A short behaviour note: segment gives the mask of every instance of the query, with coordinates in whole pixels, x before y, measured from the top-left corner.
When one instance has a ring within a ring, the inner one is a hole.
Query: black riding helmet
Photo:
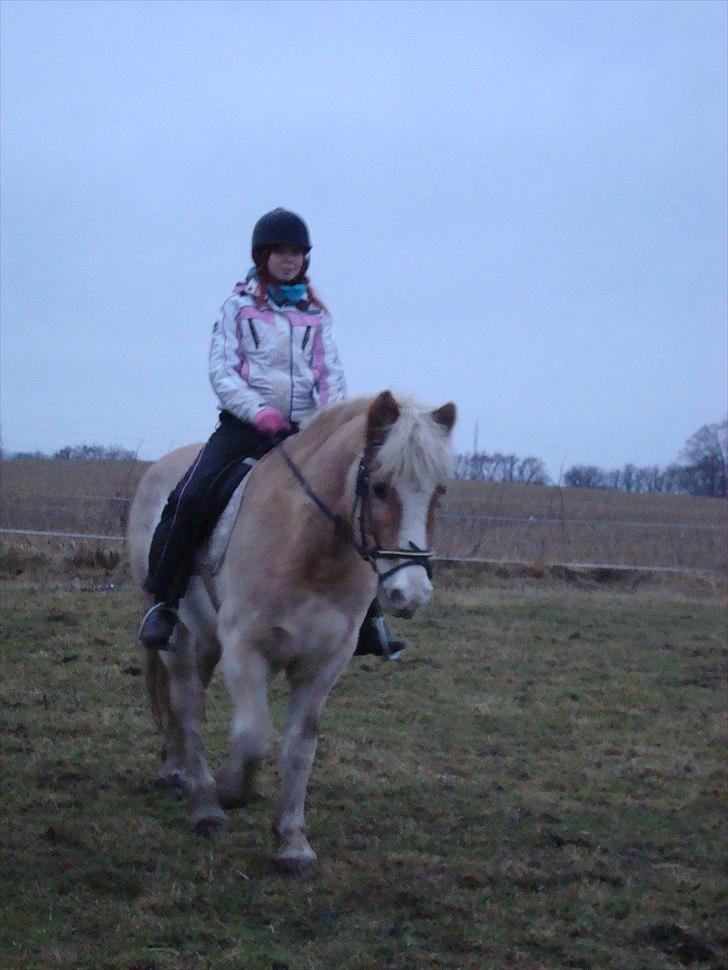
[[[307,227],[303,220],[296,214],[283,208],[277,208],[262,216],[257,222],[253,230],[251,247],[253,254],[260,248],[277,245],[283,245],[305,250],[306,254],[311,248],[311,244]]]

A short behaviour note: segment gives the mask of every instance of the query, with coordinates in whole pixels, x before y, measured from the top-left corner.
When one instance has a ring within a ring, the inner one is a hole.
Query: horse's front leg
[[[219,801],[226,808],[239,807],[247,803],[255,794],[255,778],[260,764],[271,745],[272,735],[267,695],[270,670],[266,661],[258,652],[241,643],[224,650],[223,663],[228,689],[235,708],[232,727],[229,758],[217,777]]]
[[[307,839],[305,832],[305,803],[308,781],[317,746],[319,719],[329,692],[346,665],[354,648],[348,649],[309,679],[297,679],[295,671],[290,673],[291,691],[287,721],[280,756],[281,800],[278,818],[274,828],[278,843],[275,863],[281,871],[299,875],[313,867],[317,858]]]

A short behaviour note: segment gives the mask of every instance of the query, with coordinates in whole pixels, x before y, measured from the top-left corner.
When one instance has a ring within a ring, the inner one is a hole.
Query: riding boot
[[[358,643],[354,655],[375,655],[387,660],[396,660],[406,646],[405,641],[392,639],[380,605],[376,597],[368,611],[360,629]]]
[[[177,609],[166,602],[157,602],[147,613],[142,622],[138,635],[142,645],[148,649],[157,650],[172,650],[169,643],[178,619]]]

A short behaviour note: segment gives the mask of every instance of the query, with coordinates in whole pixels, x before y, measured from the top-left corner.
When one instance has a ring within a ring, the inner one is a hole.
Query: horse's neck
[[[364,421],[358,418],[349,421],[324,440],[307,440],[305,435],[291,439],[295,446],[290,449],[291,456],[299,465],[306,479],[318,496],[338,515],[350,515],[353,498],[355,468],[363,451]]]

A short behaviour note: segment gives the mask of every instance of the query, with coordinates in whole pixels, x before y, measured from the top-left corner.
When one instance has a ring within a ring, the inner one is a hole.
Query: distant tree
[[[648,493],[653,492],[659,492],[663,490],[663,474],[658,466],[651,466],[637,467],[635,474],[635,480],[636,486],[635,491]]]
[[[633,491],[635,488],[635,479],[636,467],[631,463],[627,463],[622,470],[620,486],[624,491],[629,492]]]
[[[684,463],[684,480],[691,494],[719,497],[728,495],[728,418],[721,423],[717,424],[704,425],[689,438],[682,451],[680,456]]]
[[[35,460],[44,459],[48,459],[50,456],[40,451],[34,451],[32,452],[15,452],[11,454],[8,454],[4,457],[9,460],[25,460],[30,459]]]
[[[512,454],[498,456],[499,461],[498,465],[499,469],[499,476],[498,480],[504,482],[513,482],[515,478],[515,474],[518,461],[517,457]]]
[[[622,476],[622,472],[619,468],[614,470],[601,470],[601,482],[599,486],[601,488],[611,490],[619,490],[621,486]]]
[[[542,460],[531,456],[521,459],[514,454],[475,452],[477,453],[457,455],[455,474],[459,479],[507,482],[520,482],[543,485],[549,481],[545,466]]]
[[[564,482],[567,486],[579,488],[602,488],[604,471],[596,466],[586,465],[574,465],[567,470],[563,476]]]
[[[544,485],[549,482],[549,477],[547,473],[546,468],[542,460],[533,456],[529,456],[521,460],[518,465],[516,472],[516,480],[520,482],[531,484]]]
[[[88,460],[134,460],[136,457],[135,453],[119,446],[110,446],[81,444],[74,446],[66,446],[54,453],[53,459]]]
[[[666,467],[662,475],[663,491],[676,494],[689,493],[689,475],[684,467],[676,463],[672,463]]]

